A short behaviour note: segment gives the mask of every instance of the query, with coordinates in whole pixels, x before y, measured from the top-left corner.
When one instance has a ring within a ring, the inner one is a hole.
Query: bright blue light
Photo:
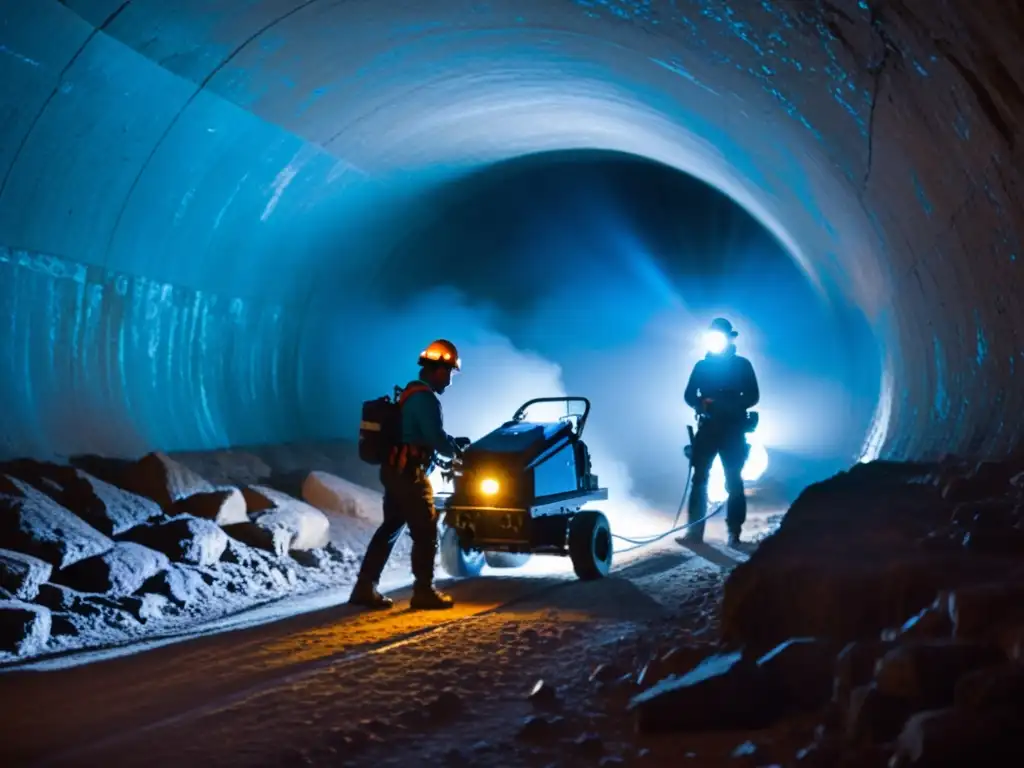
[[[707,350],[713,354],[719,354],[726,349],[728,342],[726,335],[722,332],[717,330],[707,331],[705,338],[705,346]]]
[[[754,483],[763,476],[768,467],[768,454],[763,444],[751,436],[747,438],[750,445],[750,453],[741,473],[742,479],[747,483]],[[712,466],[707,487],[707,500],[713,504],[725,502],[728,498],[724,468],[720,458],[716,457]]]

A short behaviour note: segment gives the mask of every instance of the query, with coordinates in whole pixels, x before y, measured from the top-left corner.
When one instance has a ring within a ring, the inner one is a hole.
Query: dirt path
[[[458,582],[448,587],[459,603],[451,613],[409,612],[402,603],[391,613],[360,613],[342,605],[250,629],[210,636],[140,654],[56,672],[15,672],[0,676],[0,695],[5,711],[0,723],[0,762],[6,765],[175,765],[388,764],[388,760],[414,765],[433,755],[434,764],[444,764],[453,742],[512,740],[529,705],[525,696],[538,675],[579,674],[590,652],[607,641],[674,618],[675,604],[703,574],[720,570],[707,560],[731,564],[728,555],[709,547],[706,559],[672,546],[619,567],[612,579],[580,584],[568,574],[544,578],[521,576],[492,577]]]

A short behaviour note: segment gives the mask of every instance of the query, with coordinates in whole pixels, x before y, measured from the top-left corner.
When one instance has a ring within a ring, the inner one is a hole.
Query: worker
[[[449,459],[460,454],[469,443],[467,438],[453,438],[444,431],[442,410],[438,396],[450,386],[454,373],[462,369],[457,348],[449,341],[441,339],[433,342],[421,353],[419,378],[409,383],[399,397],[401,424],[401,443],[391,448],[381,467],[380,476],[383,487],[383,520],[370,541],[349,600],[350,604],[377,609],[391,608],[393,601],[379,592],[377,586],[385,565],[404,527],[408,526],[412,540],[411,556],[414,586],[410,607],[414,609],[448,609],[454,604],[451,597],[435,589],[433,583],[435,558],[437,550],[437,515],[433,500],[434,493],[429,478],[438,454]]]
[[[708,352],[693,368],[684,395],[685,402],[697,412],[698,426],[691,449],[693,480],[688,510],[689,524],[686,539],[692,542],[702,542],[704,531],[703,519],[707,513],[707,488],[711,469],[716,456],[721,458],[728,495],[727,508],[727,524],[730,547],[741,545],[740,533],[746,518],[746,500],[741,472],[750,452],[746,439],[747,411],[758,403],[760,395],[758,384],[753,367],[749,360],[737,354],[734,339],[739,335],[725,317],[712,320],[708,333]]]

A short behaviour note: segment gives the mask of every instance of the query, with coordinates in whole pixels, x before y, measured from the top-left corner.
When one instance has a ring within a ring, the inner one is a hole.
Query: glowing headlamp
[[[713,354],[718,354],[724,351],[728,344],[728,340],[726,334],[718,330],[710,330],[705,335],[705,345],[707,350]]]
[[[500,485],[496,479],[492,478],[484,478],[480,484],[480,490],[482,494],[489,496],[496,495],[500,489]]]

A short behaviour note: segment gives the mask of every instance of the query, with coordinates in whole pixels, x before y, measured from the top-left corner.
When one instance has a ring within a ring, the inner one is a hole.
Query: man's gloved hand
[[[467,437],[456,437],[454,440],[455,447],[456,447],[460,455],[471,445],[472,441]]]

